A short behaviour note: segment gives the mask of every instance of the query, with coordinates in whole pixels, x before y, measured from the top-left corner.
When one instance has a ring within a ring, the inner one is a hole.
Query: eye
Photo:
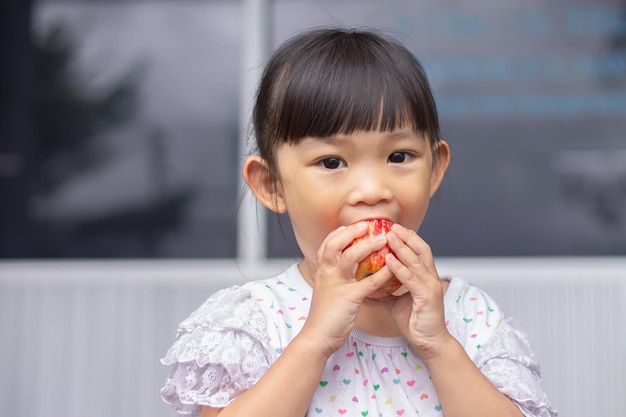
[[[406,152],[393,152],[388,158],[388,162],[393,163],[401,163],[405,162],[410,159],[411,155]]]
[[[324,168],[331,170],[333,170],[341,168],[345,166],[345,162],[340,159],[340,158],[333,157],[329,157],[321,160],[320,163]]]

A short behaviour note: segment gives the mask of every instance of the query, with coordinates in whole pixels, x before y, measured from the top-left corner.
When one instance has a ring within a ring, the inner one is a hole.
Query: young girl
[[[450,159],[449,145],[441,139],[436,108],[423,68],[405,47],[382,35],[366,31],[325,29],[306,32],[286,42],[270,59],[261,81],[253,116],[259,154],[248,158],[242,174],[258,200],[275,213],[288,213],[303,259],[276,277],[218,291],[179,326],[177,339],[161,361],[171,369],[161,396],[181,414],[199,416],[290,416],[444,416],[455,417],[556,416],[541,387],[540,370],[526,336],[489,296],[459,278],[440,279],[429,247],[416,233],[425,217],[429,201],[440,185]],[[359,282],[354,277],[359,261],[387,245],[391,250],[382,269]],[[387,219],[395,223],[387,236],[366,238],[352,245],[352,241],[366,233],[366,219]],[[403,283],[400,293],[380,298],[380,289],[393,278]]]

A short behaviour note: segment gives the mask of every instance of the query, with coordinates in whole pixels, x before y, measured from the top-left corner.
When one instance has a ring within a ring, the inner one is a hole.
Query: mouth
[[[365,222],[380,220],[387,221],[391,223],[395,223],[396,222],[392,219],[388,217],[384,216],[371,216],[367,217],[361,218],[353,222],[347,224],[353,224],[364,221]]]

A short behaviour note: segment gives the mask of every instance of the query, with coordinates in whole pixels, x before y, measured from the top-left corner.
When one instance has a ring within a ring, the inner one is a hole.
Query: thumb
[[[373,274],[366,277],[357,282],[356,285],[358,286],[360,294],[365,298],[373,294],[384,287],[387,282],[395,276],[391,272],[386,265],[378,271]]]

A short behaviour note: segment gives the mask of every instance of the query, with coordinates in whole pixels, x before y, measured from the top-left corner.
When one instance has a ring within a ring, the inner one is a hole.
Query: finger
[[[354,240],[359,237],[364,235],[368,229],[367,223],[363,222],[357,222],[357,223],[345,226],[342,226],[329,234],[324,242],[326,246],[335,251],[343,251]]]
[[[413,264],[409,267],[406,265],[399,259],[394,254],[390,253],[385,258],[386,265],[391,273],[411,292],[414,293],[419,292],[423,287],[426,284],[433,281],[433,275],[425,264],[418,262]]]
[[[369,228],[365,222],[361,222],[347,226],[338,228],[336,231],[330,233],[323,243],[318,253],[317,260],[317,266],[325,265],[337,267],[340,276],[347,280],[354,280],[359,262],[370,254],[383,248],[387,242],[385,236],[375,236],[358,241],[355,245],[351,245],[354,240],[364,235]]]
[[[372,254],[384,248],[387,244],[387,240],[386,236],[381,234],[368,237],[348,246],[343,252],[342,260],[349,264],[355,273],[358,265],[358,264]]]
[[[367,230],[367,225],[364,221],[358,223],[346,226],[341,226],[333,231],[325,238],[320,247],[317,254],[318,263],[323,260],[328,261],[334,261],[338,262],[342,253],[344,248],[347,246],[356,238],[363,235]]]
[[[433,276],[433,271],[423,259],[425,257],[399,238],[394,232],[390,232],[388,235],[389,246],[392,251],[394,256],[390,262],[399,261],[398,265],[393,264],[392,270],[394,273],[399,274],[398,279],[402,278],[400,274],[407,275],[407,280],[409,274],[417,274],[422,279],[429,279]]]
[[[415,231],[405,228],[398,224],[394,224],[391,231],[416,253],[420,256],[420,260],[424,263],[429,263],[429,261],[432,261],[432,252],[430,247]]]
[[[355,283],[355,287],[357,287],[360,296],[363,299],[375,293],[384,287],[387,282],[394,277],[394,275],[387,266],[385,266],[375,273],[366,277],[359,281]]]
[[[411,230],[405,228],[398,224],[394,224],[392,228],[392,232],[388,234],[389,245],[399,259],[406,264],[413,264],[422,263],[426,265],[432,274],[437,274],[431,248],[418,234]]]

